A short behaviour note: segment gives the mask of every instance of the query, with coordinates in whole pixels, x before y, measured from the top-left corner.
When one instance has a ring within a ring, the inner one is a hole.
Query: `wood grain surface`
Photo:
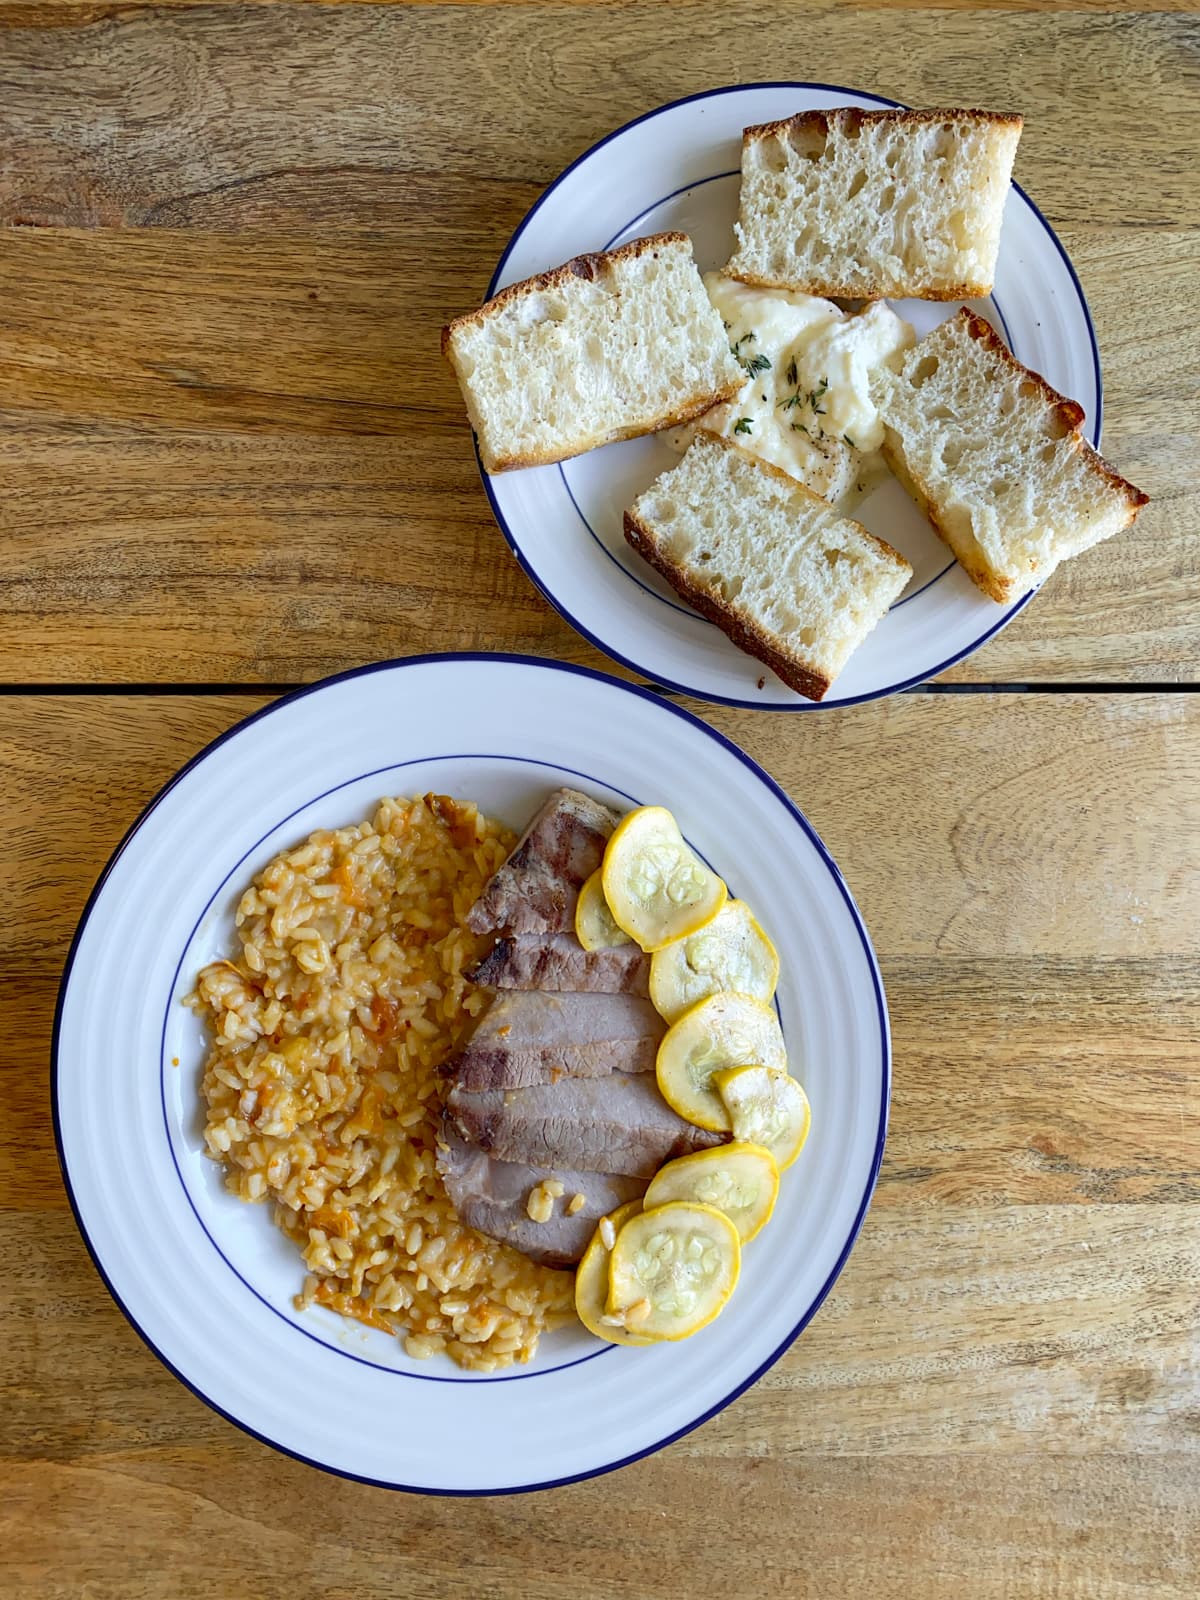
[[[1200,807],[1200,699],[1082,694],[921,696],[791,721],[722,710],[711,720],[777,773],[835,852],[874,932],[895,1033],[895,1086],[888,1149],[876,1200],[852,1260],[816,1321],[780,1365],[724,1414],[652,1460],[604,1481],[518,1502],[429,1503],[323,1479],[243,1437],[185,1393],[140,1345],[97,1281],[73,1227],[55,1171],[42,1060],[63,949],[94,876],[135,811],[197,746],[264,701],[257,697],[13,697],[0,704],[0,893],[15,912],[0,930],[0,957],[17,1026],[0,1032],[0,1226],[10,1274],[0,1311],[9,1386],[0,1426],[0,1534],[10,1555],[0,1594],[171,1596],[654,1596],[667,1566],[683,1592],[837,1594],[952,1596],[968,1573],[973,1595],[1193,1595],[1200,1457],[1195,1288],[1200,1272],[1200,994]],[[170,1575],[151,1564],[158,1548],[171,1551]]]
[[[1200,809],[1200,367],[1200,22],[1194,0],[786,2],[782,0],[493,0],[423,5],[0,0],[0,904],[0,1598],[19,1600],[593,1600],[780,1594],[833,1600],[1193,1600],[1200,1591]],[[440,323],[480,298],[509,233],[556,174],[599,137],[665,100],[725,83],[794,77],[854,85],[916,104],[981,104],[1025,113],[1017,176],[1069,249],[1095,317],[1106,379],[1105,451],[1155,498],[1133,532],[1066,566],[1018,619],[929,693],[791,719],[692,705],[784,783],[844,868],[880,953],[895,1038],[894,1094],[885,1167],[861,1240],[820,1314],[780,1364],[727,1411],[656,1456],[608,1477],[533,1497],[458,1502],[395,1495],[335,1479],[275,1454],[210,1412],[153,1359],[107,1296],[75,1228],[53,1154],[47,1060],[60,965],[92,882],[139,809],[196,749],[284,686],[385,656],[441,649],[511,649],[609,667],[540,597],[505,550],[480,487],[458,395],[436,352]]]
[[[298,682],[384,655],[451,646],[541,650],[594,665],[601,661],[526,583],[496,531],[479,484],[458,393],[437,352],[441,322],[479,300],[510,231],[556,172],[615,125],[673,96],[765,74],[763,62],[915,101],[1018,106],[1027,116],[1017,175],[1063,236],[1093,307],[1107,379],[1105,450],[1155,498],[1132,532],[1068,565],[1016,622],[946,676],[963,681],[1195,682],[1199,651],[1200,491],[1196,319],[1183,314],[1200,267],[1200,95],[1193,14],[1081,12],[825,8],[819,69],[798,59],[794,7],[733,4],[456,7],[286,5],[1,9],[0,241],[0,467],[11,490],[0,498],[0,682]],[[462,80],[485,115],[463,115]]]

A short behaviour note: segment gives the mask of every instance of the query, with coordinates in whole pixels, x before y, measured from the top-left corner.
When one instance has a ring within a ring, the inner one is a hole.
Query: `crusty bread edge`
[[[1005,604],[1015,597],[1017,579],[1010,577],[1001,577],[990,568],[980,567],[964,556],[947,530],[940,521],[937,508],[923,482],[910,470],[893,441],[894,431],[886,428],[881,452],[891,471],[924,513],[936,534],[950,550],[955,559],[981,591],[998,603]]]
[[[715,406],[733,399],[745,385],[743,378],[728,386],[685,402],[672,412],[648,425],[614,429],[575,448],[563,451],[550,450],[498,457],[492,456],[485,448],[476,429],[476,438],[484,469],[490,474],[527,467],[553,464],[570,459],[607,444],[645,436],[696,421]]]
[[[761,124],[746,126],[743,130],[743,145],[780,135],[797,127],[819,128],[827,132],[832,122],[839,126],[888,123],[900,125],[927,125],[955,120],[1001,127],[1015,128],[1019,133],[1023,128],[1023,117],[1016,113],[1000,113],[964,108],[929,109],[895,108],[869,109],[850,106],[841,106],[798,112],[789,117]]]
[[[624,513],[624,535],[631,547],[668,582],[681,598],[725,633],[736,647],[766,664],[786,685],[807,698],[819,702],[831,686],[833,680],[804,667],[780,651],[768,635],[729,606],[693,582],[685,570],[662,553],[652,530],[631,510]]]
[[[473,310],[459,315],[441,329],[441,346],[443,355],[447,355],[451,340],[458,329],[486,322],[511,302],[532,293],[568,286],[573,279],[594,280],[600,270],[614,263],[634,260],[657,248],[685,244],[692,256],[692,242],[689,236],[679,231],[672,231],[636,239],[611,251],[586,253],[576,256],[559,266],[508,286]]]
[[[1150,496],[1125,479],[1088,441],[1079,429],[1086,416],[1082,406],[1058,393],[1042,375],[1019,361],[989,323],[966,306],[958,314],[972,338],[985,347],[1005,365],[1038,387],[1048,405],[1053,407],[1074,437],[1073,441],[1088,469],[1105,480],[1110,488],[1124,498],[1129,514],[1123,526],[1127,528],[1143,507],[1149,503]]]
[[[624,512],[624,535],[629,545],[663,577],[686,602],[721,629],[738,648],[766,664],[790,688],[809,699],[820,702],[835,680],[806,667],[779,649],[772,636],[692,580],[686,569],[663,554],[653,529],[631,510]],[[833,509],[822,497],[778,467],[746,451],[734,441],[704,429],[705,440],[735,452],[757,468],[781,480],[792,490],[798,489],[828,511]],[[852,523],[859,533],[911,576],[912,566],[891,546],[858,523]]]
[[[471,312],[463,313],[441,329],[441,350],[460,385],[476,437],[482,463],[489,474],[561,462],[607,444],[638,437],[691,423],[713,407],[732,399],[743,388],[744,376],[729,384],[683,402],[650,425],[617,429],[567,451],[549,450],[502,456],[491,455],[482,441],[468,391],[459,371],[452,343],[455,330],[485,322],[509,302],[526,294],[564,286],[576,278],[595,279],[600,269],[615,262],[633,260],[661,246],[684,244],[692,255],[692,240],[682,232],[672,231],[636,239],[612,251],[582,254],[559,266],[509,286]]]
[[[960,282],[951,284],[924,282],[912,279],[881,285],[878,279],[855,282],[813,278],[805,279],[769,277],[751,272],[735,270],[731,264],[721,269],[722,275],[755,288],[791,290],[833,299],[879,300],[885,298],[916,298],[928,301],[947,301],[982,298],[991,293],[993,284]]]
[[[831,123],[840,128],[849,125],[892,123],[902,126],[919,126],[955,120],[989,124],[994,127],[1015,129],[1020,135],[1024,119],[1017,113],[996,113],[973,109],[915,110],[905,108],[870,110],[853,107],[838,107],[800,112],[772,122],[747,126],[743,131],[743,147],[784,135],[793,128],[806,127],[828,132]],[[979,298],[991,293],[993,282],[933,282],[916,279],[896,280],[882,287],[877,280],[792,279],[768,277],[724,268],[725,275],[756,288],[789,289],[830,298],[855,298],[910,297],[933,301],[946,301]]]
[[[1150,497],[1123,478],[1087,441],[1078,428],[1085,414],[1080,404],[1059,394],[1042,375],[1020,362],[988,322],[964,306],[958,314],[970,336],[994,354],[1005,365],[1037,386],[1046,404],[1055,410],[1068,430],[1074,448],[1080,453],[1086,466],[1125,498],[1128,513],[1122,528],[1128,528]],[[942,522],[928,486],[912,471],[899,449],[897,432],[887,425],[881,451],[889,467],[924,512],[934,530],[979,589],[999,604],[1008,604],[1024,591],[1016,577],[1007,577],[965,558]],[[1027,588],[1045,579],[1048,574],[1032,574]]]

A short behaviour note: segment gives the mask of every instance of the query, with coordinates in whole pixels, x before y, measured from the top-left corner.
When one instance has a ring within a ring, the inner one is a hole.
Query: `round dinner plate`
[[[301,1459],[356,1479],[431,1493],[484,1494],[542,1487],[600,1473],[659,1448],[725,1406],[776,1361],[813,1315],[845,1262],[867,1207],[883,1149],[890,1082],[889,1032],[881,981],[865,927],[839,871],[805,818],[767,774],[722,736],[655,694],[593,672],[515,656],[452,655],[400,661],[354,671],[278,701],[215,741],[157,796],[116,851],[89,901],[69,954],[54,1027],[53,1104],[60,1155],[77,1221],[110,1291],[144,1340],[190,1389],[248,1432]],[[778,945],[783,969],[777,997],[793,1070],[811,1095],[814,1130],[799,1162],[785,1175],[775,1223],[746,1253],[740,1285],[725,1315],[689,1342],[646,1349],[608,1347],[576,1325],[547,1337],[533,1363],[488,1376],[462,1372],[446,1357],[412,1361],[397,1338],[292,1302],[304,1275],[299,1255],[261,1206],[245,1205],[225,1191],[218,1167],[204,1155],[199,1081],[206,1048],[201,1024],[183,1002],[201,965],[233,949],[233,912],[243,888],[274,854],[313,831],[368,817],[381,796],[449,791],[520,829],[550,789],[566,783],[622,808],[648,801],[670,806],[694,845],[751,904]]]
[[[606,653],[660,685],[724,704],[797,710],[817,709],[687,605],[624,541],[622,514],[644,488],[680,458],[662,440],[652,437],[610,445],[561,464],[483,476],[500,528],[525,570],[567,621]],[[674,229],[690,234],[701,270],[722,266],[732,251],[739,192],[741,129],[806,110],[849,104],[868,108],[898,104],[877,95],[816,83],[769,83],[717,89],[664,106],[623,127],[587,151],[548,188],[518,228],[496,269],[488,294],[587,252],[609,249],[638,237]],[[899,550],[913,565],[914,576],[892,609],[857,651],[820,705],[833,707],[882,697],[926,680],[973,652],[1029,602],[1030,594],[1004,607],[979,592],[898,483],[889,479],[852,514]],[[1001,332],[1015,355],[1084,407],[1088,437],[1099,446],[1102,396],[1098,347],[1082,288],[1062,245],[1033,202],[1014,184],[1007,201],[993,297],[970,303]],[[957,304],[901,300],[891,304],[921,335],[958,310]]]

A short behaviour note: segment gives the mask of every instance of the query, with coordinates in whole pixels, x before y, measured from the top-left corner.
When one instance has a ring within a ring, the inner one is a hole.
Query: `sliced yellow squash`
[[[713,1207],[728,1216],[737,1229],[742,1245],[757,1235],[769,1220],[778,1194],[779,1173],[771,1152],[754,1143],[737,1142],[681,1157],[664,1165],[652,1180],[642,1203],[646,1211],[675,1201],[690,1201]]]
[[[604,895],[616,924],[645,951],[652,952],[695,932],[714,918],[727,898],[726,884],[697,857],[682,836],[672,814],[663,807],[641,807],[625,815],[607,844],[601,870]]]
[[[696,932],[657,951],[652,958],[650,973],[650,997],[657,1010],[669,1022],[674,1022],[692,1005],[712,994],[723,992],[744,994],[768,1003],[773,997],[779,974],[779,962],[776,950],[744,901],[727,900],[714,919]]]
[[[799,1082],[785,1071],[757,1065],[716,1073],[714,1082],[727,1108],[735,1138],[759,1144],[771,1152],[781,1173],[796,1160],[807,1139],[811,1123],[811,1108],[806,1094]]]
[[[580,944],[588,951],[612,948],[631,943],[630,937],[616,924],[604,895],[601,870],[597,869],[584,883],[579,893],[575,916],[575,933]]]
[[[710,1131],[730,1131],[730,1113],[713,1083],[714,1074],[735,1067],[759,1064],[786,1069],[786,1052],[778,1018],[772,1008],[751,997],[734,994],[717,994],[697,1003],[669,1028],[659,1047],[656,1064],[657,1080],[661,1093],[677,1114]],[[748,1135],[752,1142],[766,1143]]]
[[[653,1341],[632,1335],[614,1321],[607,1321],[611,1249],[604,1241],[603,1233],[607,1231],[600,1224],[577,1268],[575,1283],[575,1301],[577,1314],[586,1328],[599,1338],[621,1345],[642,1346]],[[603,1221],[610,1224],[614,1240],[621,1227],[641,1210],[642,1201],[634,1200],[612,1212]]]
[[[740,1273],[740,1244],[736,1227],[719,1209],[697,1203],[670,1203],[632,1217],[617,1233],[610,1264],[609,1313],[622,1316],[628,1329],[640,1337],[673,1341],[686,1338],[711,1322],[729,1300]]]

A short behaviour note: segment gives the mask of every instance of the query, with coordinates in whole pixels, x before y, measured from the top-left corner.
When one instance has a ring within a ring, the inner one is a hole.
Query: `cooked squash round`
[[[575,932],[578,940],[585,950],[590,951],[612,948],[632,943],[631,938],[615,923],[604,894],[601,869],[597,869],[584,883],[579,893],[575,916]]]
[[[767,1149],[752,1143],[738,1142],[690,1154],[665,1164],[652,1180],[642,1203],[646,1211],[676,1201],[703,1203],[722,1212],[734,1223],[743,1245],[758,1234],[770,1218],[778,1195],[779,1175],[775,1160]]]
[[[658,1012],[672,1023],[694,1004],[714,993],[725,992],[744,994],[767,1003],[773,997],[779,974],[779,962],[776,950],[744,901],[727,900],[713,920],[696,932],[657,951],[652,957],[650,973],[650,996]]]
[[[653,1341],[629,1333],[615,1320],[607,1320],[611,1250],[605,1242],[599,1225],[577,1268],[575,1283],[575,1306],[580,1320],[589,1331],[601,1339],[620,1345],[643,1346]],[[626,1222],[642,1210],[642,1201],[633,1200],[611,1213],[603,1220],[611,1225],[613,1239]]]
[[[648,953],[694,933],[714,918],[727,898],[726,884],[697,857],[682,836],[672,814],[663,807],[641,807],[625,815],[608,842],[601,870],[604,895],[616,924]]]
[[[675,1341],[686,1338],[711,1322],[728,1302],[740,1273],[740,1244],[736,1227],[719,1209],[697,1203],[670,1203],[631,1217],[617,1233],[610,1265],[609,1313],[621,1316],[630,1332],[647,1339]]]
[[[657,1082],[664,1097],[677,1114],[710,1131],[729,1131],[732,1127],[729,1111],[713,1083],[714,1074],[733,1068],[757,1064],[786,1069],[786,1051],[778,1019],[773,1009],[754,998],[735,994],[717,994],[697,1003],[669,1028],[659,1047],[656,1064]],[[747,1135],[751,1142],[764,1142]]]
[[[757,1065],[715,1074],[714,1082],[727,1108],[735,1138],[759,1144],[771,1152],[781,1173],[797,1159],[807,1139],[811,1124],[811,1107],[804,1089],[787,1071]]]

